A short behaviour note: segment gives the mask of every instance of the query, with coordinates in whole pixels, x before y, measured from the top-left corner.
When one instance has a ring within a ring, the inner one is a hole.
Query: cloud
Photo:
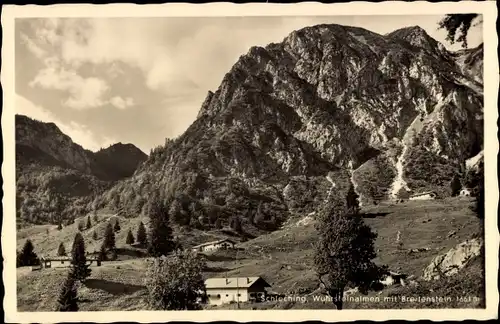
[[[88,109],[102,106],[104,103],[102,99],[103,96],[109,88],[109,87],[105,81],[94,77],[85,78],[79,75],[74,71],[59,67],[52,66],[40,70],[34,79],[30,83],[30,87],[39,86],[46,89],[54,89],[69,92],[69,98],[64,101],[64,105],[79,110]]]
[[[22,114],[43,122],[52,122],[56,124],[63,133],[67,135],[76,143],[89,150],[96,151],[103,147],[106,147],[118,141],[108,137],[98,137],[86,126],[73,121],[67,122],[65,123],[51,113],[51,112],[40,106],[35,105],[34,103],[22,96],[16,94],[16,114]]]
[[[34,54],[38,59],[44,58],[47,54],[47,52],[42,48],[38,45],[24,33],[21,33],[20,37],[21,39],[22,44],[24,44],[32,54]]]
[[[109,102],[114,106],[119,109],[126,109],[126,108],[131,106],[134,105],[134,100],[130,97],[128,97],[124,99],[122,97],[116,96],[112,98],[111,98]]]
[[[120,96],[114,96],[109,99],[104,99],[105,95],[109,92],[110,87],[106,81],[95,77],[83,77],[73,70],[62,67],[57,57],[50,57],[44,61],[47,67],[39,71],[35,77],[30,83],[31,88],[37,86],[46,89],[53,89],[67,92],[69,97],[61,102],[65,106],[77,110],[82,110],[100,107],[109,104],[117,108],[122,110],[134,105],[134,100],[130,97],[123,98]]]

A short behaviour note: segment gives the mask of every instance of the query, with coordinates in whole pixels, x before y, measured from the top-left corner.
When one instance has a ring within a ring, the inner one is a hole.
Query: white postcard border
[[[22,6],[3,6],[2,15],[3,36],[1,81],[4,92],[2,118],[2,128],[4,155],[2,174],[4,185],[2,241],[2,253],[4,257],[4,267],[3,276],[5,291],[4,303],[5,321],[18,323],[73,322],[87,321],[100,323],[119,321],[150,322],[185,321],[207,322],[217,320],[227,320],[240,322],[261,321],[293,322],[306,320],[339,321],[368,320],[379,321],[392,319],[415,320],[421,319],[440,320],[487,319],[498,318],[497,310],[499,299],[497,284],[499,239],[496,215],[498,200],[497,162],[498,144],[497,134],[499,69],[497,53],[498,39],[496,32],[497,9],[494,1],[480,2],[472,1],[431,3],[422,1],[414,2],[389,1],[382,3],[361,2],[329,4],[310,2],[294,4],[235,4],[231,3],[143,5],[125,4],[94,5],[88,4],[66,4],[47,6],[26,5]],[[15,89],[14,60],[14,19],[24,17],[188,17],[225,16],[314,16],[341,15],[393,15],[444,14],[448,13],[479,13],[483,14],[484,66],[484,79],[485,161],[486,208],[485,230],[486,258],[486,309],[461,309],[349,310],[251,310],[227,311],[223,310],[205,311],[113,311],[68,313],[48,312],[17,312],[16,297],[15,239],[16,233],[15,214],[15,167],[14,116]]]

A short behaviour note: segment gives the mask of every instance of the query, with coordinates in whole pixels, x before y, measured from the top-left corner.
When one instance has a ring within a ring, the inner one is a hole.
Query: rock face
[[[439,279],[443,276],[450,276],[455,274],[468,263],[470,259],[481,254],[481,251],[483,247],[483,241],[479,239],[472,239],[461,243],[447,252],[446,254],[438,255],[429,265],[424,271],[423,278],[425,280],[432,280]]]
[[[446,193],[454,173],[466,159],[476,155],[481,150],[483,137],[483,106],[481,77],[472,76],[456,62],[462,56],[451,53],[419,27],[408,27],[382,36],[364,29],[337,25],[319,25],[294,31],[281,42],[252,48],[236,62],[223,79],[217,91],[208,93],[196,119],[182,136],[156,149],[131,179],[122,182],[107,192],[98,204],[124,209],[131,214],[139,212],[153,190],[163,197],[174,197],[179,222],[190,223],[189,211],[196,210],[206,221],[203,226],[210,226],[219,217],[225,222],[238,210],[251,225],[255,223],[255,218],[272,223],[286,218],[290,212],[311,213],[332,194],[344,196],[352,181],[363,202],[393,198],[408,190],[431,190]],[[474,62],[481,62],[481,56],[477,53]]]
[[[16,174],[17,208],[18,218],[24,221],[37,223],[58,222],[61,218],[65,221],[88,211],[92,197],[110,187],[114,181],[131,176],[139,164],[146,160],[147,155],[131,144],[116,144],[95,153],[84,149],[72,141],[70,137],[62,133],[55,124],[37,121],[21,115],[16,115]],[[61,199],[56,203],[55,195]]]
[[[478,82],[482,83],[483,77],[483,60],[484,50],[483,43],[477,47],[472,49],[461,50],[455,53],[456,61],[460,68],[462,72],[467,74]]]

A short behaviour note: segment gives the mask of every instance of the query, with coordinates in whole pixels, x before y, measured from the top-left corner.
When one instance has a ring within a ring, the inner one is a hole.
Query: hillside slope
[[[19,222],[36,223],[54,223],[71,220],[76,216],[81,216],[90,210],[92,199],[97,195],[112,186],[112,182],[131,176],[139,164],[146,160],[147,156],[133,145],[118,143],[95,153],[85,149],[76,144],[53,123],[44,123],[22,115],[16,115],[16,167],[17,215]]]
[[[412,201],[401,204],[385,204],[363,209],[365,220],[378,235],[375,245],[377,253],[376,263],[388,265],[391,270],[409,275],[418,281],[424,269],[436,255],[444,253],[452,247],[482,232],[481,221],[469,210],[473,200],[466,198],[451,198],[432,201]],[[237,251],[220,251],[207,256],[208,267],[204,277],[241,276],[261,276],[272,285],[272,291],[290,296],[307,296],[309,304],[297,302],[275,302],[249,305],[241,304],[242,308],[257,307],[268,308],[333,308],[333,303],[311,303],[312,295],[321,296],[313,264],[313,245],[316,241],[314,217],[302,217],[288,222],[279,230],[239,244]],[[94,268],[88,284],[78,290],[83,301],[80,305],[82,310],[145,310],[144,297],[146,293],[143,278],[146,267],[145,259],[138,257],[140,250],[125,245],[125,236],[130,227],[135,232],[139,219],[119,218],[122,230],[116,235],[120,261],[104,262],[102,267]],[[46,288],[58,286],[63,282],[67,269],[50,269],[31,272],[19,267],[18,272],[18,303],[21,311],[49,311],[54,307],[58,291]],[[485,267],[474,263],[471,268],[465,268],[448,282],[420,283],[419,288],[397,285],[383,290],[381,297],[397,294],[405,296],[435,296],[443,291],[443,296],[467,295],[484,297],[484,281],[480,280]],[[77,230],[74,224],[58,232],[53,226],[47,230],[47,226],[40,225],[33,228],[22,230],[18,236],[17,245],[19,250],[28,236],[34,241],[35,252],[41,255],[53,255],[62,241],[68,249]],[[433,307],[471,307],[470,303],[441,304],[405,303],[347,303],[345,308],[410,308]],[[96,242],[91,238],[93,230],[100,233],[108,222],[115,222],[116,216],[99,214],[99,223],[93,223],[92,229],[83,232],[88,251],[93,251],[102,241],[101,235]],[[208,231],[205,238],[201,233],[178,233],[187,247],[198,243],[188,241],[194,237],[210,241],[209,235],[219,235]],[[397,232],[401,231],[402,247],[396,243]],[[410,249],[421,249],[420,253],[410,253]],[[216,309],[227,309],[235,305],[228,305]],[[377,292],[371,292],[369,296],[379,296]]]

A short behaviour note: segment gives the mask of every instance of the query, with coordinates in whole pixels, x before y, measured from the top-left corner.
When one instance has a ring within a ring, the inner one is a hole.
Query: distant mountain
[[[147,155],[135,146],[132,144],[126,144],[118,143],[110,146],[110,147],[100,150],[94,154],[94,158],[101,171],[103,177],[112,180],[118,180],[130,177],[141,163],[147,159]]]
[[[318,25],[294,31],[281,42],[252,48],[238,60],[225,76],[216,92],[209,91],[196,119],[182,136],[156,148],[131,178],[119,182],[95,202],[100,206],[108,206],[131,216],[140,212],[153,194],[170,201],[173,221],[180,225],[212,228],[218,224],[229,225],[235,216],[241,217],[245,229],[274,229],[292,214],[314,212],[332,195],[344,196],[351,182],[365,204],[387,199],[393,199],[422,190],[435,190],[442,196],[449,195],[449,184],[454,174],[463,168],[465,161],[481,152],[483,139],[482,57],[481,48],[453,54],[419,27],[403,28],[383,36],[364,29],[337,25]]]
[[[53,123],[46,123],[21,115],[16,115],[16,167],[17,207],[18,217],[23,221],[41,223],[48,222],[57,223],[60,218],[67,220],[91,209],[91,201],[99,193],[110,187],[115,181],[131,176],[140,163],[146,160],[147,155],[131,144],[123,144],[119,143],[94,153],[76,144]]]

